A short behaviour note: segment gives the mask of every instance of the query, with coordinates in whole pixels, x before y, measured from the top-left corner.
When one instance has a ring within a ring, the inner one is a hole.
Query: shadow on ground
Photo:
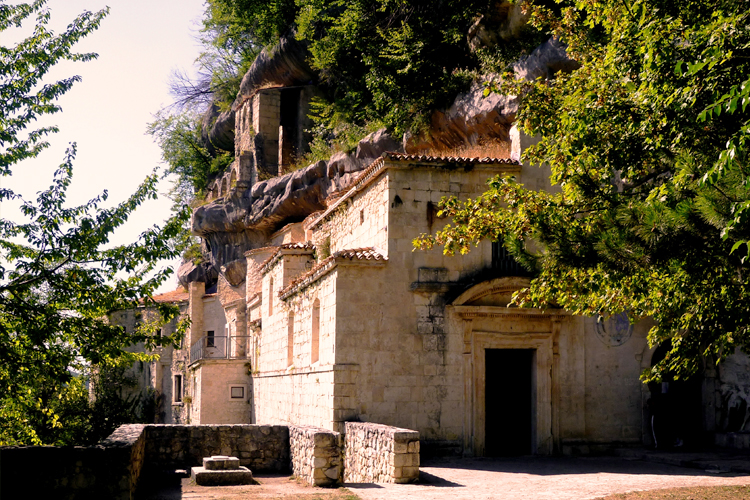
[[[654,463],[641,460],[615,457],[553,457],[526,456],[522,457],[494,458],[436,458],[424,460],[420,467],[431,469],[429,475],[423,471],[419,475],[422,483],[422,473],[437,479],[426,477],[425,484],[441,485],[433,482],[440,479],[432,469],[455,469],[493,472],[526,474],[544,476],[605,473],[620,474],[655,474],[696,476],[697,475],[714,476],[718,472],[707,465],[704,470],[693,468],[681,468],[665,467],[665,465],[678,465],[676,464]],[[722,477],[731,477],[746,476],[746,473],[721,470]]]

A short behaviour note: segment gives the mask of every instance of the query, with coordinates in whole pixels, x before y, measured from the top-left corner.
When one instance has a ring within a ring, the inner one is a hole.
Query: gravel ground
[[[347,485],[348,489],[364,500],[399,500],[403,499],[460,500],[502,499],[507,500],[583,500],[632,491],[691,486],[732,485],[750,484],[750,475],[730,473],[716,473],[661,464],[618,458],[566,458],[525,457],[510,459],[476,459],[446,460],[427,462],[421,466],[420,484],[406,485]]]
[[[288,475],[258,476],[260,486],[203,487],[192,484],[189,478],[174,478],[160,485],[151,485],[141,489],[140,500],[171,500],[186,499],[245,500],[297,499],[320,500],[352,500],[351,493],[363,500],[476,500],[489,499],[512,500],[579,500],[599,498],[612,494],[643,490],[695,486],[750,485],[750,474],[722,473],[616,457],[576,458],[521,457],[505,459],[442,459],[425,462],[421,467],[420,483],[407,485],[383,484],[345,484],[346,489],[313,488],[291,479]]]

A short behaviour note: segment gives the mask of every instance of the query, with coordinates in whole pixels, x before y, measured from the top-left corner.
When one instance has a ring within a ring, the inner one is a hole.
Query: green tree
[[[154,137],[162,152],[162,159],[167,165],[165,175],[175,174],[176,178],[171,194],[177,208],[191,202],[196,195],[204,193],[210,181],[223,171],[234,159],[233,154],[219,150],[214,157],[203,144],[201,138],[201,116],[189,108],[174,114],[164,110],[155,115],[155,120],[148,125],[147,133]]]
[[[455,223],[431,237],[426,235],[414,242],[420,246],[443,245],[446,253],[465,252],[480,239],[502,240],[519,261],[537,272],[529,288],[519,291],[513,299],[519,306],[561,307],[581,315],[607,315],[627,310],[632,318],[650,317],[656,322],[648,335],[652,345],[671,340],[672,349],[662,363],[643,377],[646,381],[664,375],[686,377],[741,348],[750,348],[750,318],[747,256],[736,251],[750,239],[747,149],[750,60],[750,10],[745,0],[730,0],[714,3],[637,0],[633,2],[559,0],[556,11],[532,1],[532,22],[567,44],[569,54],[582,65],[579,69],[547,81],[512,81],[511,76],[491,90],[523,96],[517,122],[525,133],[542,137],[540,142],[525,153],[527,162],[551,165],[551,181],[560,192],[534,192],[508,178],[491,180],[488,192],[474,201],[446,200],[441,214],[453,217]]]
[[[0,190],[0,203],[19,203],[25,222],[0,218],[0,406],[0,444],[65,443],[67,438],[64,432],[65,398],[80,402],[81,387],[75,376],[93,364],[105,366],[149,357],[123,351],[129,345],[143,341],[149,348],[177,340],[153,335],[161,321],[148,323],[134,333],[107,322],[106,315],[111,310],[133,308],[142,303],[157,308],[165,322],[179,313],[175,308],[157,304],[149,298],[172,271],[158,267],[161,259],[171,259],[180,252],[171,240],[180,233],[186,215],[184,211],[163,224],[144,231],[136,243],[110,246],[111,235],[141,203],[156,196],[157,174],[150,175],[131,197],[114,207],[105,209],[106,191],[83,205],[68,207],[65,194],[71,182],[75,145],[71,145],[49,188],[39,193],[36,200],[26,200],[7,188]],[[0,48],[0,175],[9,176],[20,161],[37,156],[48,145],[44,136],[56,131],[55,126],[28,129],[37,118],[60,111],[55,101],[81,78],[76,76],[50,83],[43,79],[59,60],[86,61],[97,56],[72,52],[73,45],[98,27],[107,11],[81,13],[61,34],[55,34],[46,27],[51,16],[41,0],[28,4],[0,5],[0,32],[36,17],[33,34],[13,46]]]

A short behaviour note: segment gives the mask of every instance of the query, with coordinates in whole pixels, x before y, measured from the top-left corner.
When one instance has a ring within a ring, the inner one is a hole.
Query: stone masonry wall
[[[144,425],[124,425],[99,445],[88,447],[49,447],[41,446],[0,448],[0,498],[50,498],[70,500],[103,498],[121,500],[132,500],[137,487],[143,463],[145,450]]]
[[[341,483],[343,476],[343,462],[341,454],[342,448],[342,437],[340,433],[314,427],[300,426],[290,426],[289,430],[290,436],[290,450],[293,474],[314,486],[329,486]]]
[[[204,456],[225,455],[238,457],[241,465],[249,468],[253,471],[276,472],[289,470],[289,429],[285,426],[257,425],[201,425],[197,426],[175,425],[149,425],[146,429],[146,446],[144,468],[150,472],[158,472],[164,470],[187,469],[201,464]]]
[[[406,483],[418,480],[419,474],[419,432],[411,430],[370,423],[346,422],[345,477],[345,482],[364,483]]]
[[[263,319],[263,334],[260,340],[258,363],[254,366],[253,385],[257,422],[307,425],[331,429],[333,425],[334,381],[334,354],[336,297],[335,274],[338,270],[334,270],[294,299],[287,303],[278,299],[279,313]],[[317,298],[320,306],[319,345],[319,360],[313,363],[311,357],[312,317],[312,305]],[[287,362],[288,350],[288,310],[294,311],[293,362],[290,367]]]
[[[375,246],[388,257],[388,176],[381,176],[374,184],[345,202],[345,209],[341,208],[328,219],[314,228],[313,241],[319,248],[326,238],[330,238],[330,252],[334,253],[340,250]]]

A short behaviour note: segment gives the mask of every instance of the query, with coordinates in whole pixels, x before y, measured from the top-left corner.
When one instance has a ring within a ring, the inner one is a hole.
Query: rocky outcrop
[[[210,153],[214,154],[217,149],[228,151],[234,151],[234,138],[235,116],[234,110],[229,110],[222,113],[217,105],[212,104],[203,115],[201,127],[201,140]]]
[[[202,282],[208,285],[213,284],[218,277],[216,269],[208,262],[196,264],[191,261],[184,261],[179,267],[177,271],[177,278],[180,284],[184,288],[188,288],[189,283],[194,282]]]
[[[315,74],[306,62],[306,58],[309,54],[305,44],[290,37],[284,37],[271,49],[266,48],[261,51],[241,81],[239,93],[232,107],[235,110],[244,100],[258,90],[264,87],[290,86],[311,83],[315,78]]]
[[[236,267],[232,262],[242,260],[246,251],[264,246],[272,233],[287,223],[300,221],[312,213],[326,208],[325,200],[332,194],[346,188],[356,175],[385,151],[401,151],[400,145],[383,129],[364,137],[353,154],[337,153],[328,161],[320,161],[286,175],[260,182],[249,188],[233,190],[230,196],[197,208],[193,214],[192,233],[204,239],[206,253],[214,269],[221,270],[230,282],[238,278],[227,275],[226,270]]]
[[[509,141],[508,132],[515,119],[519,104],[517,96],[508,96],[495,93],[484,96],[485,82],[475,82],[469,91],[458,96],[447,110],[434,112],[431,118],[429,137],[417,137],[407,133],[404,137],[404,150],[409,153],[418,153],[433,149],[451,149],[466,145],[476,145],[481,140],[496,140]],[[568,57],[563,44],[555,39],[551,39],[535,49],[530,55],[512,66],[516,77],[531,80],[541,77],[547,78],[559,71],[571,71],[579,65]]]
[[[185,266],[178,273],[181,281],[212,281],[211,272],[221,272],[232,284],[241,279],[245,251],[266,246],[271,234],[286,224],[300,221],[312,213],[326,208],[326,199],[346,188],[360,171],[385,151],[425,152],[431,149],[446,150],[493,140],[509,141],[509,131],[516,117],[519,103],[516,97],[493,93],[484,97],[484,82],[476,82],[467,93],[459,95],[448,109],[435,112],[431,118],[431,129],[428,138],[405,135],[400,144],[383,129],[371,134],[361,141],[353,153],[338,152],[327,161],[321,161],[286,175],[259,182],[252,187],[240,182],[227,196],[195,209],[191,230],[204,240],[204,253],[213,271]],[[308,84],[315,76],[306,62],[307,48],[292,38],[284,38],[271,50],[265,49],[257,58],[242,80],[240,92],[232,107],[235,111],[246,99],[264,87]],[[570,71],[578,65],[567,56],[562,44],[551,38],[513,67],[517,77],[526,79],[547,78],[559,71]],[[516,36],[525,21],[525,15],[519,5],[500,0],[474,29],[472,36],[478,40],[491,31],[498,40]],[[204,130],[208,130],[206,140],[217,147],[233,150],[234,111],[221,113],[213,107],[205,117]]]
[[[566,51],[565,45],[557,39],[552,38],[538,47],[528,56],[513,65],[513,70],[517,78],[522,78],[528,80],[534,80],[538,78],[543,78],[548,79],[553,77],[556,72],[570,72],[580,67],[580,64],[569,57]]]
[[[238,95],[230,110],[220,112],[219,108],[215,105],[210,106],[204,114],[202,122],[202,142],[212,154],[217,149],[228,151],[234,151],[235,112],[241,103],[259,89],[266,87],[290,86],[306,84],[314,80],[314,73],[310,68],[306,61],[308,53],[305,45],[292,38],[282,38],[277,45],[270,49],[266,48],[262,50],[242,79]]]

